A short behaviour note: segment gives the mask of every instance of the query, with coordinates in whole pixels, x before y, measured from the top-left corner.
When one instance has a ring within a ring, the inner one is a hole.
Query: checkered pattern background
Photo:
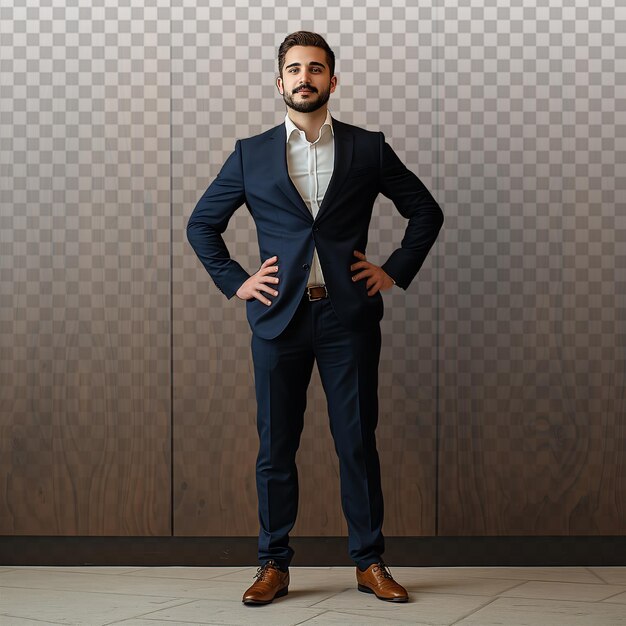
[[[576,508],[582,496],[595,494],[596,529],[606,532],[625,524],[610,503],[626,499],[624,481],[599,494],[594,492],[606,463],[615,471],[626,448],[623,399],[626,285],[625,91],[622,61],[626,11],[616,1],[416,3],[405,0],[340,0],[331,6],[306,7],[294,0],[159,1],[136,3],[18,0],[0,7],[0,282],[1,414],[0,469],[12,477],[6,502],[22,502],[20,488],[39,489],[47,496],[43,521],[72,496],[76,521],[59,520],[59,531],[101,532],[86,502],[123,494],[137,510],[117,510],[109,534],[158,534],[168,530],[170,407],[173,415],[174,532],[180,535],[248,535],[257,533],[254,463],[258,447],[249,331],[242,302],[223,298],[186,242],[185,227],[192,209],[240,138],[259,133],[283,121],[285,106],[275,86],[277,48],[286,34],[302,28],[322,33],[336,53],[338,86],[328,105],[336,119],[385,133],[388,142],[438,199],[446,220],[439,239],[410,289],[385,292],[378,439],[385,495],[387,535],[501,533],[567,528],[542,502],[577,477],[558,507]],[[339,499],[338,471],[321,385],[315,371],[298,462],[301,488],[300,514],[294,535],[346,534]],[[367,258],[382,263],[400,242],[406,222],[381,195],[372,220]],[[243,206],[234,216],[225,235],[232,256],[251,271],[260,264],[253,222]],[[4,531],[23,528],[34,504],[22,503]],[[502,500],[502,492],[524,499],[518,509]]]

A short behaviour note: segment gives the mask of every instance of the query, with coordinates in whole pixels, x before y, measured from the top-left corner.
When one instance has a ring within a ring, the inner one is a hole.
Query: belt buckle
[[[317,301],[327,297],[327,291],[325,285],[310,285],[312,286],[307,286],[307,294],[309,301]],[[320,287],[324,288],[325,294],[324,296],[320,297],[312,297],[311,295],[311,291],[309,291],[313,288],[318,288]]]

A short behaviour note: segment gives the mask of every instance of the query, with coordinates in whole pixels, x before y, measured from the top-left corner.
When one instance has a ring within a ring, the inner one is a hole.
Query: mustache
[[[311,86],[305,85],[304,85],[294,90],[293,94],[294,93],[297,93],[303,90],[307,90],[312,92],[316,92],[316,89]]]

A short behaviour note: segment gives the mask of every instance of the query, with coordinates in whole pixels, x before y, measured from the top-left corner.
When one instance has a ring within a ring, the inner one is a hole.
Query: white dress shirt
[[[309,142],[306,138],[306,133],[295,125],[287,113],[285,117],[286,133],[286,151],[289,176],[315,219],[334,170],[334,133],[330,112],[327,108],[326,120],[320,129],[318,137],[314,142]],[[316,249],[314,248],[313,260],[308,279],[307,285],[323,285],[325,282]]]

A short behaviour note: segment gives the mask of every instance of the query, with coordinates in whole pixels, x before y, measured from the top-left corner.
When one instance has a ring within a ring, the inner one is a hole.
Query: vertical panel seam
[[[440,260],[441,256],[437,250],[434,261],[435,265],[435,338],[436,342],[435,349],[435,406],[436,424],[435,447],[435,536],[439,536],[439,478],[440,466],[439,462],[440,446],[440,370],[441,366],[440,359],[440,266]],[[438,199],[441,193],[439,172],[440,152],[439,123],[439,89],[438,74],[439,70],[438,53],[439,49],[438,26],[438,2],[435,0],[433,25],[434,37],[434,55],[435,111],[435,187]]]
[[[170,536],[174,536],[174,391],[173,374],[174,370],[173,315],[173,174],[172,170],[173,156],[173,149],[172,145],[173,139],[173,126],[172,119],[173,115],[172,78],[172,11],[170,5],[169,18],[169,83],[170,87],[169,98],[169,197],[170,223],[170,459],[169,463],[170,467]]]

